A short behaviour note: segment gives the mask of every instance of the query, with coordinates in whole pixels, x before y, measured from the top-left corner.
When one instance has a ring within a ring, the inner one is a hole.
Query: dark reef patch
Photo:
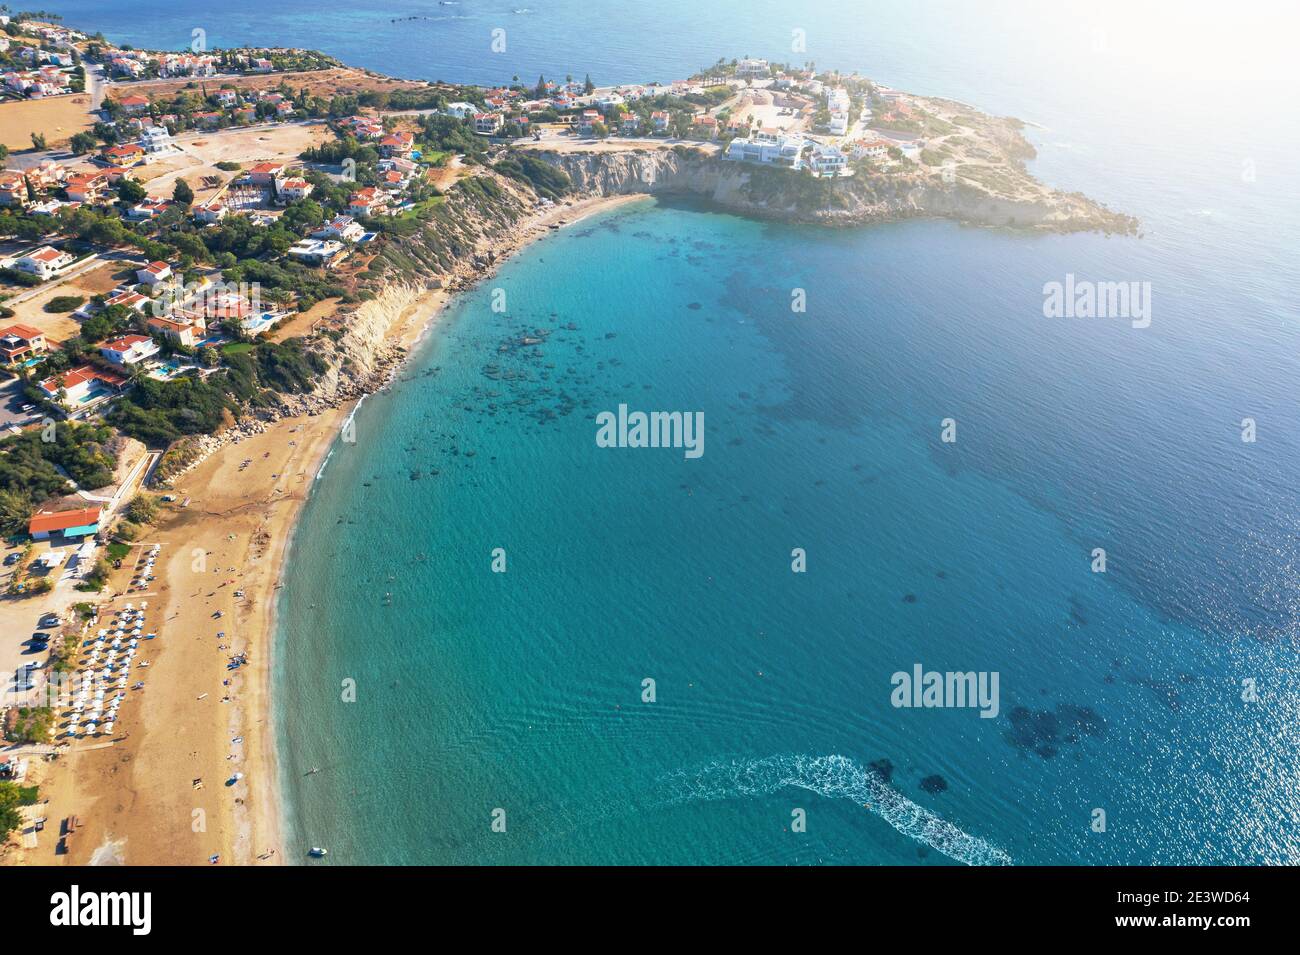
[[[894,766],[890,760],[886,758],[880,758],[868,764],[868,769],[878,777],[883,782],[888,783],[891,781],[894,770]]]
[[[931,794],[937,794],[946,791],[948,788],[946,781],[941,775],[935,774],[926,777],[920,781],[921,790]]]
[[[1105,735],[1105,720],[1090,707],[1061,703],[1053,710],[1032,710],[1023,706],[1012,707],[1008,715],[1011,727],[1005,738],[1013,745],[1035,753],[1044,759],[1053,758],[1058,754],[1062,744],[1076,744],[1085,736],[1099,738]]]

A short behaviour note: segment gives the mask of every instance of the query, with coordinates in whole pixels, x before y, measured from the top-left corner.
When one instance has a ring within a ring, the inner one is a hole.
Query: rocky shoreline
[[[1109,234],[1135,234],[1138,221],[1077,193],[1051,190],[1022,173],[1024,187],[1014,192],[999,192],[962,179],[949,182],[937,171],[923,170],[886,176],[817,180],[772,167],[755,167],[724,160],[698,148],[658,148],[619,151],[534,149],[530,152],[567,173],[578,195],[594,196],[638,193],[689,197],[725,211],[753,218],[834,227],[852,227],[925,217],[950,219],[968,225],[1015,228],[1058,233],[1097,231]]]

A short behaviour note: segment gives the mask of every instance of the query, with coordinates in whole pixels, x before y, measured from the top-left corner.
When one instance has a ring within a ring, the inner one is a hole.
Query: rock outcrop
[[[1061,232],[1084,231],[1127,233],[1135,231],[1137,221],[1076,193],[1065,193],[1042,186],[1017,167],[989,167],[989,183],[918,165],[911,169],[825,180],[775,167],[757,167],[723,160],[710,149],[649,147],[644,149],[530,150],[533,154],[566,172],[580,196],[639,193],[690,196],[741,215],[828,226],[853,226],[918,217],[946,218],[973,225],[1022,228]]]

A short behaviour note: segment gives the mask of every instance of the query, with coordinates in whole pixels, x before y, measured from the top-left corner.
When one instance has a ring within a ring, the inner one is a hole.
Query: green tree
[[[183,205],[188,206],[194,201],[194,192],[187,182],[182,178],[178,177],[174,185],[173,196],[174,201]]]
[[[2,489],[0,493],[0,533],[7,537],[26,533],[33,508],[26,496],[15,490]]]
[[[40,133],[33,132],[31,135],[31,139],[34,149],[38,151],[45,151],[47,148],[47,144],[45,136]]]
[[[588,95],[594,92],[595,86],[589,74],[587,73],[584,84],[584,93]]]
[[[125,517],[134,524],[152,524],[157,517],[159,505],[156,498],[149,495],[141,494],[132,499],[125,512]]]
[[[125,202],[134,204],[143,200],[147,194],[143,185],[131,179],[123,177],[120,182],[118,188],[118,195]]]
[[[34,786],[24,787],[12,782],[0,782],[0,840],[4,839],[15,829],[21,825],[20,807],[34,804],[38,797],[38,789]]]
[[[95,149],[97,142],[96,137],[91,133],[83,131],[73,135],[70,139],[69,144],[70,150],[76,155],[83,155]]]

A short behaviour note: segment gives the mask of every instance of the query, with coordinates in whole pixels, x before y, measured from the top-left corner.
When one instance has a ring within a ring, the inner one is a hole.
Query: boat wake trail
[[[851,799],[884,819],[900,832],[966,865],[1012,865],[1012,859],[1004,850],[962,830],[936,814],[909,800],[871,771],[845,756],[780,755],[759,759],[741,759],[710,764],[700,769],[675,773],[667,780],[678,793],[669,801],[676,804],[770,794],[789,787],[804,789],[825,797]]]

